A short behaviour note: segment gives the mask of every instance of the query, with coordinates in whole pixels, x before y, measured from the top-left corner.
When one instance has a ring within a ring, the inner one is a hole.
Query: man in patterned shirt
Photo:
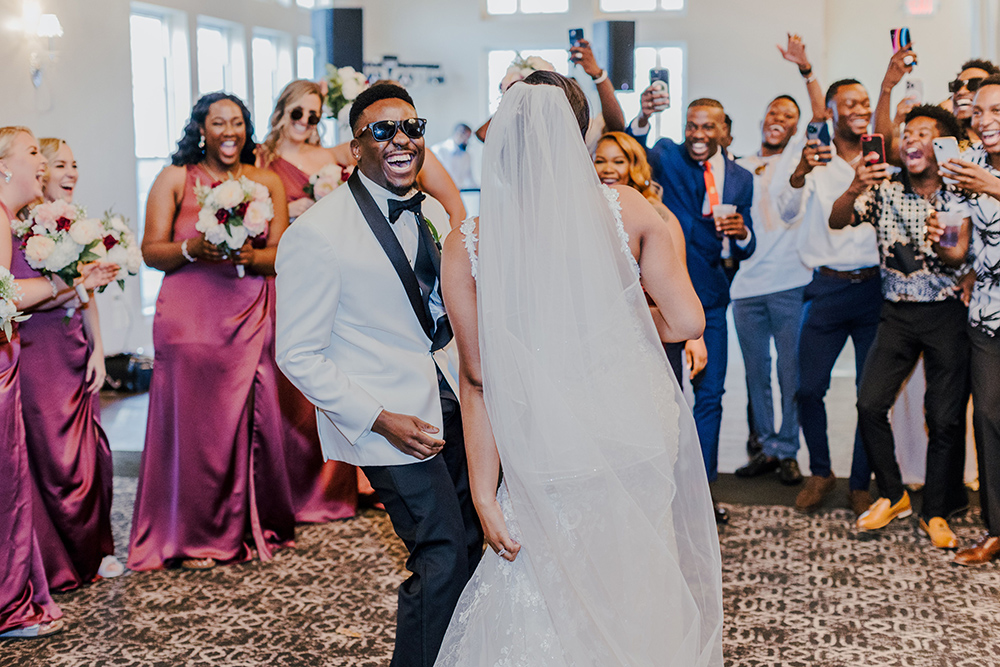
[[[956,180],[958,186],[978,196],[971,202],[973,227],[972,250],[976,279],[969,308],[969,334],[971,345],[971,372],[974,420],[979,465],[980,503],[987,533],[974,545],[957,553],[954,562],[964,565],[987,563],[1000,555],[1000,380],[1000,280],[1000,76],[994,75],[981,81],[973,103],[972,128],[983,142],[966,152],[961,160],[949,160],[943,167],[943,173]]]
[[[967,198],[945,188],[933,150],[933,140],[942,136],[960,137],[961,129],[953,115],[937,106],[917,106],[907,114],[898,155],[905,169],[887,181],[891,169],[885,162],[870,163],[879,156],[872,152],[859,163],[853,183],[834,203],[829,223],[833,230],[866,223],[875,226],[878,241],[883,299],[880,322],[865,364],[858,393],[859,426],[865,449],[882,496],[856,522],[860,530],[880,529],[895,518],[909,516],[912,510],[895,455],[895,447],[888,414],[903,384],[923,353],[927,375],[926,418],[929,436],[926,481],[919,525],[938,548],[957,548],[957,538],[946,522],[948,516],[969,506],[964,484],[965,422],[969,377],[969,343],[966,331],[967,310],[959,296],[958,283],[966,257],[957,256],[947,266],[938,254],[939,246],[924,229],[940,210],[956,215],[969,227]]]

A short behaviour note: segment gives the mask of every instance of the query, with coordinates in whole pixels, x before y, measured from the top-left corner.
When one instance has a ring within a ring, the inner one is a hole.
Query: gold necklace
[[[219,182],[227,180],[223,178],[219,178],[218,174],[208,167],[207,160],[202,160],[201,165],[206,172],[214,179]],[[239,162],[234,176],[231,171],[227,170],[225,173],[231,178],[238,180],[241,175],[243,164]]]

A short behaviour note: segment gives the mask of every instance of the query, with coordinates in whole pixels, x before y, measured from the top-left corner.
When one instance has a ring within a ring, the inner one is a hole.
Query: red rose
[[[109,250],[117,244],[118,240],[111,235],[108,235],[103,238],[103,244],[107,251]]]
[[[248,206],[248,202],[243,202],[237,206],[234,210],[237,217],[243,218],[245,215]]]
[[[215,216],[217,220],[220,224],[225,224],[229,217],[229,212],[225,209],[220,209],[216,212]]]
[[[72,221],[64,216],[57,219],[56,224],[58,231],[67,231],[71,228]]]

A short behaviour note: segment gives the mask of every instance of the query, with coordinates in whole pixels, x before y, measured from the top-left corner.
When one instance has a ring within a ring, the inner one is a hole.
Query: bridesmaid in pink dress
[[[10,340],[0,330],[0,536],[0,638],[21,638],[46,636],[62,630],[61,611],[51,598],[33,525],[32,481],[28,465],[18,379],[20,346],[16,323]],[[45,164],[36,140],[26,127],[1,127],[0,132],[0,267],[9,268],[12,256],[10,223],[14,212],[41,196],[40,178]],[[52,297],[47,280],[18,281],[23,296],[17,305],[20,310]]]
[[[277,369],[272,351],[274,330],[265,275],[273,275],[276,245],[288,222],[283,185],[272,172],[255,168],[250,114],[240,99],[220,92],[203,96],[197,103],[170,165],[160,173],[150,192],[142,247],[145,263],[166,273],[159,293],[153,327],[155,361],[146,434],[130,540],[128,567],[136,571],[175,566],[203,570],[222,563],[271,558],[273,549],[294,544],[294,517],[282,442],[277,390]],[[269,188],[275,211],[265,244],[246,243],[228,259],[195,229],[200,209],[193,186],[244,176]],[[235,264],[246,266],[246,276],[239,279]]]
[[[105,377],[104,355],[95,299],[84,305],[75,300],[66,307],[43,306],[32,310],[32,317],[21,325],[21,387],[29,460],[39,497],[34,507],[35,525],[50,587],[55,591],[66,591],[99,578],[120,576],[125,568],[115,557],[110,521],[113,471],[110,447],[100,423],[99,392]],[[60,139],[41,139],[41,150],[48,163],[44,186],[44,199],[72,201],[77,178],[76,162],[68,145]],[[15,248],[11,269],[16,278],[36,278],[42,275],[28,265],[23,250]]]
[[[354,516],[358,502],[359,472],[354,466],[338,461],[323,461],[317,430],[315,406],[279,372],[279,391],[286,458],[297,523],[319,523]],[[258,148],[258,164],[273,171],[282,181],[288,201],[289,215],[293,220],[316,202],[303,191],[311,176],[329,164],[342,165],[344,149],[328,149],[321,146],[317,127],[322,111],[322,94],[319,84],[306,80],[297,80],[288,84],[281,92],[272,115],[270,133]],[[273,279],[268,279],[270,294],[274,294]]]

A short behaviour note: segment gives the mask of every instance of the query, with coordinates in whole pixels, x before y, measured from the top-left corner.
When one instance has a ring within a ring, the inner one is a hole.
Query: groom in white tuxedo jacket
[[[411,553],[406,565],[412,574],[400,587],[396,639],[391,667],[432,666],[455,605],[482,552],[483,537],[470,495],[456,382],[446,380],[447,362],[442,348],[452,336],[440,295],[438,249],[420,210],[423,195],[413,188],[424,157],[424,126],[404,88],[380,83],[359,94],[351,109],[352,151],[359,164],[350,180],[300,216],[281,238],[276,261],[277,309],[276,357],[282,372],[316,405],[320,439],[325,457],[361,466],[388,512],[396,532]]]

